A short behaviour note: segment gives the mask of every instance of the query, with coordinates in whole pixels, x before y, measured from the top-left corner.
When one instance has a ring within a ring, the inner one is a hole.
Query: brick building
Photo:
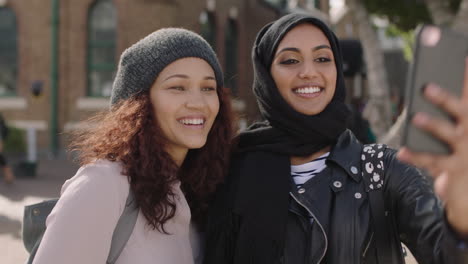
[[[257,117],[257,108],[250,89],[253,76],[250,60],[250,50],[257,32],[262,26],[289,11],[303,11],[312,12],[327,17],[317,9],[328,10],[328,0],[296,0],[127,0],[0,0],[0,110],[11,126],[29,130],[37,136],[37,143],[40,151],[45,152],[66,144],[66,138],[62,133],[72,130],[82,120],[99,110],[104,110],[109,107],[108,99],[119,56],[123,50],[149,33],[163,27],[183,27],[201,33],[214,47],[226,74],[226,86],[232,90],[235,109],[249,122]]]

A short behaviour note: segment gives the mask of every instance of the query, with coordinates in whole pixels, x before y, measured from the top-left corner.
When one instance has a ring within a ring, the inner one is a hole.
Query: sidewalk
[[[63,159],[56,160],[40,160],[38,163],[38,169],[36,177],[28,178],[22,177],[18,177],[12,185],[8,185],[3,182],[3,174],[0,183],[0,263],[5,264],[13,264],[24,263],[28,256],[21,239],[23,210],[24,205],[32,204],[50,198],[59,196],[60,189],[64,181],[73,176],[78,167],[70,161]]]

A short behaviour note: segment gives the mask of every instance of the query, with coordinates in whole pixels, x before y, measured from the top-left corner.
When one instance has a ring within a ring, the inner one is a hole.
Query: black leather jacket
[[[364,186],[360,171],[362,145],[356,140],[350,131],[341,136],[329,157],[327,163],[329,170],[324,172],[328,178],[328,184],[332,192],[332,205],[328,208],[320,208],[324,203],[307,204],[307,191],[301,194],[295,190],[291,192],[293,208],[305,208],[310,211],[316,210],[329,213],[327,233],[320,228],[310,228],[309,219],[290,209],[289,217],[286,235],[286,243],[283,263],[327,263],[331,264],[346,263],[378,263],[376,256],[374,231],[372,226],[368,196]],[[397,263],[404,263],[401,252],[400,240],[405,243],[420,263],[468,263],[468,257],[462,262],[463,251],[456,252],[456,240],[447,228],[441,204],[434,194],[430,184],[420,171],[396,160],[395,150],[387,149],[384,154],[385,174],[385,181],[383,193],[387,210],[394,226],[391,230],[393,240],[390,244],[393,258]],[[313,244],[313,248],[306,247]]]
[[[290,195],[291,199],[283,251],[275,262],[289,264],[313,263],[342,264],[377,264],[376,247],[368,198],[360,171],[356,172],[356,168],[361,169],[361,153],[363,145],[357,141],[350,131],[345,131],[332,150],[327,162],[327,175],[331,192],[331,204],[322,210],[320,202],[310,207],[307,203],[307,197],[299,194],[292,187]],[[458,241],[450,230],[444,218],[443,208],[433,192],[432,188],[426,177],[417,169],[402,163],[396,159],[394,150],[386,149],[384,156],[385,172],[383,193],[385,201],[385,206],[394,227],[390,229],[392,240],[389,247],[395,263],[404,263],[401,253],[400,240],[406,244],[420,264],[447,264],[468,263],[468,250],[458,247]],[[205,263],[238,263],[222,253],[234,250],[234,256],[241,254],[243,250],[249,250],[238,244],[235,248],[225,249],[236,242],[236,231],[228,236],[232,244],[223,243],[227,239],[208,239]],[[328,212],[325,228],[318,224],[321,217],[317,217],[315,224],[311,228],[310,221],[300,210]],[[242,222],[239,229],[242,230]]]

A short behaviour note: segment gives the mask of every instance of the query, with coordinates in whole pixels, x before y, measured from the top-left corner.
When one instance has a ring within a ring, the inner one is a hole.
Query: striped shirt
[[[330,153],[329,151],[321,156],[307,163],[299,165],[291,165],[291,174],[295,183],[297,188],[301,188],[304,184],[306,182],[315,176],[322,171],[327,167],[325,162]]]

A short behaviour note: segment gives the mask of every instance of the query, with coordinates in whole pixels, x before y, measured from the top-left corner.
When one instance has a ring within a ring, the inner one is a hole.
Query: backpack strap
[[[392,250],[391,237],[389,231],[392,228],[387,219],[388,213],[386,210],[383,190],[384,184],[384,167],[383,158],[386,147],[385,145],[377,144],[370,144],[368,145],[364,145],[361,156],[362,164],[362,174],[366,187],[366,191],[368,192],[371,214],[376,242],[376,246],[378,263],[383,264],[389,264],[394,263],[392,260]]]
[[[111,242],[111,246],[107,260],[106,264],[113,264],[117,260],[126,244],[133,230],[136,223],[139,211],[135,201],[133,193],[130,188],[129,194],[127,198],[125,207],[123,212],[118,221],[113,233]]]

